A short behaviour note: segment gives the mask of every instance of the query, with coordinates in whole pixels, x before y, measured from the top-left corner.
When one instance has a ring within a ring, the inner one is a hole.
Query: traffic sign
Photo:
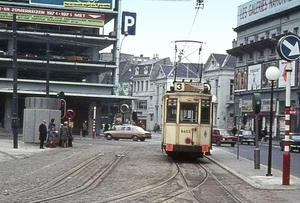
[[[299,37],[295,35],[290,34],[284,36],[278,41],[277,46],[277,50],[279,55],[284,59],[288,61],[293,61],[299,59],[300,55],[300,49],[299,47],[300,43],[300,39]]]
[[[72,109],[68,109],[66,112],[66,116],[64,116],[68,119],[74,119],[75,117],[75,113]]]
[[[135,35],[136,31],[136,13],[129,12],[125,12],[125,10],[122,14],[122,19],[121,34],[126,35]]]

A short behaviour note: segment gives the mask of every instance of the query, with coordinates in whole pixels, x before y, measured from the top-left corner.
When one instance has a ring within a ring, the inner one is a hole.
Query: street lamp
[[[214,105],[217,101],[217,97],[214,95],[213,94],[211,101],[212,109],[211,124],[211,140],[212,138],[213,129],[214,121]],[[211,143],[211,146],[210,146],[212,150],[212,141]]]
[[[268,67],[268,68],[266,71],[266,76],[269,81],[270,79],[271,85],[271,93],[270,110],[270,121],[269,138],[268,155],[268,165],[267,172],[266,176],[272,176],[271,170],[272,160],[272,132],[273,114],[273,91],[274,81],[278,80],[279,76],[279,70],[276,66],[272,65]]]

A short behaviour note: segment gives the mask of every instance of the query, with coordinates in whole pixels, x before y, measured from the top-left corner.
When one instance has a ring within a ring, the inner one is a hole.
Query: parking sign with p
[[[136,13],[126,12],[124,11],[122,14],[122,21],[121,34],[126,35],[135,35],[136,29]]]

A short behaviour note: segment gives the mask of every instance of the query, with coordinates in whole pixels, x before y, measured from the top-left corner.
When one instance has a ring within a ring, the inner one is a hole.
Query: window
[[[276,47],[272,47],[271,49],[271,53],[269,54],[274,55],[276,54]]]
[[[264,57],[264,51],[262,50],[259,51],[259,56],[260,58]]]
[[[141,81],[141,91],[144,91],[144,81]]]
[[[198,103],[180,103],[180,123],[198,123]]]
[[[298,35],[298,27],[296,27],[293,29],[293,33],[297,35]]]
[[[253,60],[253,53],[249,53],[249,60]]]
[[[148,74],[148,67],[146,67],[148,66],[144,67],[144,73],[145,75]]]
[[[268,39],[270,35],[270,32],[268,31],[265,32],[265,37]]]
[[[140,109],[147,109],[147,101],[145,100],[140,100],[142,101],[138,101],[137,104],[137,108]]]
[[[170,99],[168,100],[167,101],[167,113],[166,122],[176,123],[174,122],[176,122],[177,106],[177,99]]]
[[[210,101],[208,100],[202,100],[201,103],[201,124],[209,124],[210,122]]]
[[[145,90],[148,91],[149,89],[149,83],[150,82],[146,81],[145,86]]]
[[[230,95],[234,95],[234,80],[232,79],[230,79]]]
[[[242,62],[243,60],[243,55],[240,55],[239,58],[239,62]]]

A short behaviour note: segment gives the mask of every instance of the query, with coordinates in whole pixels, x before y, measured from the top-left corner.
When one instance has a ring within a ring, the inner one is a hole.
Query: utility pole
[[[49,95],[49,91],[50,87],[49,89],[50,72],[50,67],[49,63],[50,57],[50,43],[49,34],[47,34],[47,45],[46,56],[47,60],[46,71],[46,96],[48,99]]]
[[[18,102],[17,83],[18,72],[17,59],[17,42],[16,23],[16,14],[13,14],[13,20],[12,24],[13,30],[13,89],[12,108],[12,121],[13,141],[13,148],[18,148],[18,126],[19,128],[18,119]]]

